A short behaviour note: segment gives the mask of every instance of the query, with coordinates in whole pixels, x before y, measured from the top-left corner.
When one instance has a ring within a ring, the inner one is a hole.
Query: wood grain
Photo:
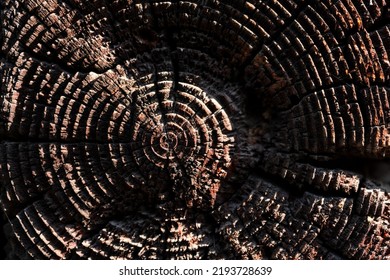
[[[2,257],[14,259],[366,259],[390,259],[390,200],[387,162],[390,157],[390,32],[389,3],[385,0],[268,1],[242,0],[166,1],[144,0],[5,0],[0,3],[1,34],[0,39],[0,204],[3,212]]]

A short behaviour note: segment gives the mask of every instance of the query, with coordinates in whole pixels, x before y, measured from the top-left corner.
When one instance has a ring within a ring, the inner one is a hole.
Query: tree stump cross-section
[[[11,259],[390,259],[390,61],[390,13],[387,0],[327,0],[323,1],[285,0],[213,0],[191,1],[125,0],[3,0],[0,4],[0,155],[1,257]]]

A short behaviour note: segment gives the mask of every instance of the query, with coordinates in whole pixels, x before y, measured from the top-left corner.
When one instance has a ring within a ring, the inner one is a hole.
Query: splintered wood
[[[385,0],[371,1],[338,0],[314,1],[296,0],[276,1],[210,0],[200,1],[92,0],[5,0],[0,3],[0,84],[0,205],[2,210],[0,256],[13,259],[370,259],[390,259],[390,198],[387,179],[383,180],[372,169],[390,158],[390,30],[389,5]]]

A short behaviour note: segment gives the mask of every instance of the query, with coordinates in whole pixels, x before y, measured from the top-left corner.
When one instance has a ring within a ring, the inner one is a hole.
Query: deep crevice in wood
[[[7,219],[6,219],[4,214],[2,210],[0,213],[0,259],[5,259],[7,256],[7,252],[5,247],[7,242],[7,241],[4,230],[5,230],[4,227],[7,223]]]

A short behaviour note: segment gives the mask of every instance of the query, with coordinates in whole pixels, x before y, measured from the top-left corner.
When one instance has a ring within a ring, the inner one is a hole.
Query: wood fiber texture
[[[385,0],[295,0],[211,0],[191,1],[121,0],[2,0],[0,6],[0,161],[1,249],[4,258],[19,259],[390,259],[390,220],[389,169],[390,149],[390,23],[389,3]]]

